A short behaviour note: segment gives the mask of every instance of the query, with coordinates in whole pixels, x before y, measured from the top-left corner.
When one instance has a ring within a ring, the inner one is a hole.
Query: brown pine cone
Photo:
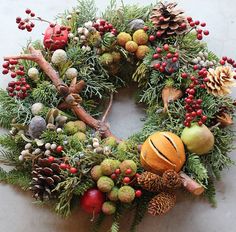
[[[186,17],[183,15],[184,11],[177,9],[176,10],[177,3],[160,3],[152,10],[151,14],[150,19],[161,35],[161,37],[168,37],[170,36],[182,34],[187,31],[187,27],[188,23]]]
[[[59,183],[65,179],[63,175],[61,173],[59,165],[61,162],[60,160],[55,158],[54,162],[50,162],[47,158],[39,158],[34,166],[32,173],[33,178],[32,176],[31,188],[30,188],[33,193],[33,197],[42,201],[45,199],[49,199],[57,197],[57,193],[53,190],[56,186]]]
[[[170,189],[176,189],[181,187],[182,183],[181,179],[179,175],[176,171],[172,170],[168,170],[164,172],[162,177],[162,181],[164,186]]]
[[[165,214],[174,207],[174,206],[176,202],[176,195],[172,193],[165,192],[161,192],[161,193],[157,195],[153,198],[152,199],[149,203],[148,208],[148,213],[154,216],[160,216]]]
[[[160,176],[150,172],[145,171],[137,178],[138,184],[144,189],[151,192],[161,192],[163,189],[162,178]]]

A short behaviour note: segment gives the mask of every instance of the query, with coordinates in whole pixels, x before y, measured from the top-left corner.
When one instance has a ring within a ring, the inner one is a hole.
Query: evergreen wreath
[[[36,200],[52,205],[56,212],[65,217],[70,215],[72,209],[80,202],[81,207],[96,218],[93,231],[97,231],[106,215],[113,215],[112,232],[119,231],[119,219],[124,212],[134,210],[134,217],[130,231],[134,231],[145,215],[146,211],[152,215],[164,215],[176,204],[176,189],[183,188],[194,195],[201,195],[209,200],[212,205],[216,204],[214,182],[219,179],[222,170],[231,166],[233,162],[228,155],[233,149],[232,139],[235,135],[232,129],[235,102],[229,95],[230,89],[234,84],[236,63],[233,59],[226,57],[218,58],[201,40],[210,34],[205,23],[185,16],[183,11],[178,8],[176,3],[161,3],[146,6],[126,5],[118,6],[115,0],[111,0],[110,4],[101,17],[96,16],[97,8],[92,0],[79,0],[77,7],[58,16],[56,24],[35,15],[33,11],[27,8],[25,18],[17,17],[16,22],[20,30],[33,31],[35,20],[50,24],[44,34],[43,44],[39,41],[31,42],[25,47],[20,55],[4,57],[3,74],[13,77],[6,90],[0,90],[0,125],[5,128],[10,128],[10,133],[0,136],[1,152],[1,163],[15,167],[10,173],[0,168],[0,181],[20,186],[25,190],[31,190]],[[146,121],[143,129],[126,140],[122,140],[111,132],[106,119],[112,105],[113,95],[119,88],[137,83],[137,101],[146,105]]]

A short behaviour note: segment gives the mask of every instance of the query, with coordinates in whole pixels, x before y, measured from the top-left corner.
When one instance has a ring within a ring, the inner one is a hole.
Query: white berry
[[[56,144],[52,144],[51,147],[52,150],[54,150],[58,147],[57,146]]]
[[[46,150],[45,153],[45,155],[50,155],[51,153],[51,151],[50,150]]]
[[[21,155],[17,158],[19,158],[19,161],[23,161],[24,160],[24,156],[22,155]]]
[[[66,18],[67,20],[71,20],[72,19],[72,15],[68,15]]]
[[[38,115],[43,109],[44,107],[45,106],[41,103],[34,103],[31,107],[31,111],[34,116]]]
[[[35,149],[34,153],[37,155],[41,153],[41,149],[37,148],[38,149]]]
[[[51,144],[50,143],[46,143],[45,145],[45,149],[49,150],[50,148],[51,150]]]
[[[78,76],[78,72],[77,69],[73,68],[70,68],[66,71],[65,75],[67,78],[71,80]]]
[[[32,80],[37,81],[39,77],[39,73],[38,69],[37,69],[33,67],[34,68],[30,68],[28,71],[28,75]]]
[[[31,148],[32,146],[32,144],[31,143],[27,143],[25,146],[25,148],[26,150]]]
[[[57,133],[61,133],[63,130],[61,128],[57,128],[56,132],[57,130]]]
[[[101,145],[97,142],[94,142],[93,145],[94,148],[96,148],[100,146]]]

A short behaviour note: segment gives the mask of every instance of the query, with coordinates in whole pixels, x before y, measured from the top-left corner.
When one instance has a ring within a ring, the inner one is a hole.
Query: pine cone
[[[183,15],[184,11],[175,8],[177,5],[177,3],[160,3],[152,10],[150,18],[156,28],[161,35],[161,37],[168,37],[170,36],[182,34],[187,31],[187,20],[185,16]]]
[[[206,82],[206,87],[208,92],[216,96],[223,96],[228,94],[231,93],[230,87],[231,87],[235,86],[234,77],[236,74],[229,66],[220,66],[215,69],[209,69],[207,78],[210,80]]]
[[[161,192],[163,189],[162,178],[160,176],[150,172],[145,171],[147,172],[144,172],[139,176],[137,180],[139,185],[144,189],[151,192]]]
[[[33,196],[37,199],[40,199],[42,202],[44,199],[48,199],[55,198],[58,194],[54,191],[52,191],[56,186],[58,183],[64,180],[64,176],[60,173],[60,168],[59,164],[62,162],[58,159],[56,159],[52,162],[49,162],[47,158],[39,158],[37,162],[37,164],[35,164],[32,172],[32,176],[33,176],[31,184],[31,188],[30,188],[34,194]]]
[[[173,208],[176,202],[176,195],[172,193],[165,192],[161,192],[161,193],[157,195],[153,198],[152,199],[149,203],[148,208],[148,213],[154,216],[158,215],[159,216],[166,214],[167,212]]]
[[[165,171],[162,177],[162,181],[164,186],[170,189],[176,189],[181,187],[182,183],[181,179],[179,175],[176,171],[172,170],[168,170],[166,171]]]

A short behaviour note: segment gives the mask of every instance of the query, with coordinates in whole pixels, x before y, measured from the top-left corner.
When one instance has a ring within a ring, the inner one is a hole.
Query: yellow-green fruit
[[[121,32],[117,37],[117,41],[118,45],[123,46],[124,47],[127,42],[132,40],[132,39],[131,35],[125,32]]]
[[[112,54],[114,63],[115,62],[119,62],[121,59],[121,54],[118,52],[113,51]]]
[[[114,186],[116,187],[113,187],[111,191],[107,194],[107,196],[110,201],[118,201],[118,189],[119,191],[118,187]]]
[[[189,151],[196,154],[201,155],[208,153],[213,148],[214,144],[214,136],[210,130],[204,125],[200,126],[198,124],[194,123],[191,127],[186,127],[183,131],[181,137],[181,138],[183,142],[186,146]]]
[[[140,30],[135,31],[133,35],[133,41],[137,43],[139,45],[146,45],[148,41],[148,34],[142,29],[138,29]]]
[[[138,44],[137,43],[133,41],[130,41],[125,44],[125,48],[128,52],[132,53],[136,52],[138,48]]]
[[[123,141],[121,142],[120,142],[117,148],[118,151],[127,151],[128,147],[127,142]]]
[[[76,121],[75,120],[74,125],[77,130],[78,131],[82,132],[86,132],[86,125],[83,121],[77,120],[79,121]]]
[[[113,63],[113,57],[111,53],[104,53],[100,58],[101,64],[104,65],[109,65]]]
[[[127,176],[133,176],[135,175],[137,171],[137,167],[136,163],[132,160],[126,160],[122,162],[119,167],[120,167],[121,172]],[[131,171],[131,173],[129,174],[126,173],[127,169],[130,169]]]
[[[116,206],[114,202],[108,201],[106,202],[104,202],[102,206],[102,212],[107,215],[111,215],[115,213],[116,209]]]
[[[104,159],[106,160],[103,160],[101,164],[100,163],[101,169],[103,174],[108,176],[112,174],[117,168],[119,166],[116,160],[108,159]]]
[[[93,167],[90,172],[91,176],[94,181],[98,181],[98,180],[103,174],[102,173],[101,166],[99,165],[97,165]]]
[[[72,135],[76,133],[77,132],[77,128],[74,126],[74,122],[73,121],[69,121],[71,122],[66,123],[64,127],[64,132],[68,135]]]
[[[87,139],[86,134],[85,134],[81,132],[78,132],[73,135],[73,139],[79,141],[83,142],[84,141]]]
[[[139,59],[143,59],[149,51],[149,47],[145,45],[140,45],[142,46],[139,46],[136,52],[136,57]]]
[[[103,139],[104,145],[112,147],[116,147],[117,146],[117,142],[115,138],[113,137],[107,137],[104,141]]]
[[[118,191],[118,197],[121,202],[126,203],[130,203],[134,200],[135,196],[135,191],[132,187],[128,186],[125,186],[121,187]]]
[[[111,191],[114,186],[114,183],[112,179],[108,177],[104,176],[102,176],[102,178],[101,176],[97,182],[97,186],[100,191],[105,192],[106,192],[106,193]]]

